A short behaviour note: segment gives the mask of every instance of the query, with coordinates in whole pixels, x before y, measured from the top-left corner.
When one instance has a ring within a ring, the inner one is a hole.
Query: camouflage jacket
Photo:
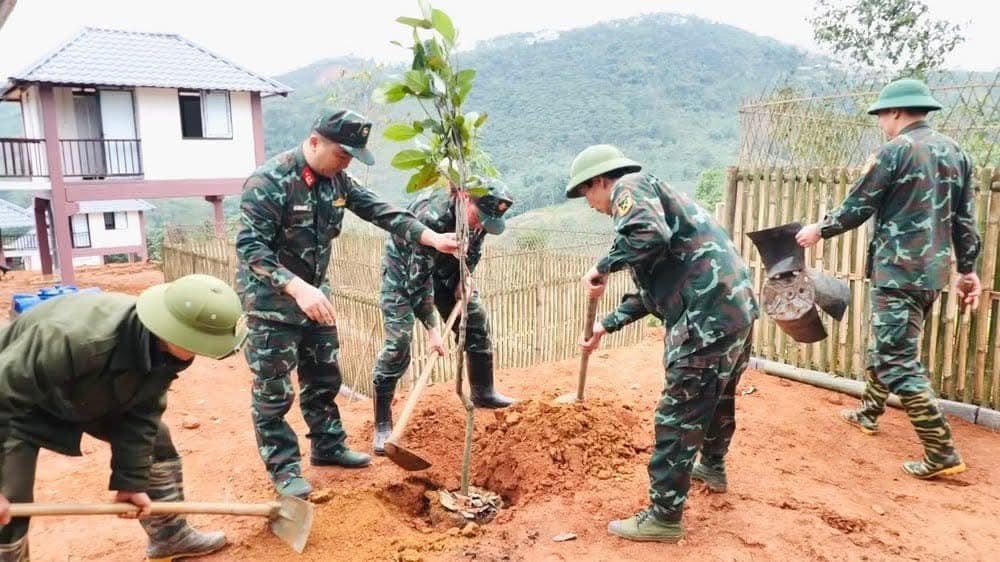
[[[612,214],[617,234],[609,254],[597,263],[598,272],[608,273],[628,268],[640,292],[625,296],[618,309],[603,319],[602,323],[608,332],[613,332],[648,314],[655,314],[671,330],[671,360],[707,346],[727,335],[747,330],[759,314],[747,268],[727,234],[704,209],[650,173],[634,173],[622,177],[612,188]]]
[[[458,285],[459,274],[458,261],[454,256],[439,253],[435,249],[415,244],[400,236],[394,235],[387,240],[382,265],[382,291],[406,295],[418,319],[428,328],[435,326],[437,322],[434,312],[434,296],[435,286],[453,292]],[[439,233],[455,232],[456,222],[454,200],[447,189],[433,189],[422,195],[407,207],[427,227]],[[470,272],[474,270],[481,258],[485,232],[478,231],[470,233],[468,253],[466,260]]]
[[[974,191],[972,180],[973,170],[969,158],[953,140],[935,131],[923,120],[905,128],[896,138],[882,146],[870,159],[863,174],[841,205],[829,213],[821,223],[822,238],[829,238],[858,227],[874,214],[875,222],[868,251],[866,273],[877,287],[936,290],[947,286],[950,277],[952,245],[957,258],[957,268],[960,273],[973,272],[980,249],[980,237],[976,230]]]
[[[114,490],[142,491],[147,489],[153,448],[159,422],[166,406],[168,387],[191,362],[179,360],[157,349],[156,340],[138,319],[134,297],[112,293],[68,295],[45,301],[18,317],[8,326],[0,329],[0,444],[11,436],[66,455],[80,456],[81,435],[91,427],[110,427],[111,463],[112,474],[109,487]]]
[[[317,175],[307,166],[301,147],[273,157],[256,170],[245,182],[241,202],[241,227],[235,241],[239,262],[236,284],[247,314],[262,319],[301,325],[311,322],[283,288],[296,276],[329,294],[330,290],[326,277],[331,253],[331,242],[340,234],[345,209],[408,241],[417,242],[426,228],[407,211],[386,203],[375,194],[361,186],[345,171],[331,179]]]

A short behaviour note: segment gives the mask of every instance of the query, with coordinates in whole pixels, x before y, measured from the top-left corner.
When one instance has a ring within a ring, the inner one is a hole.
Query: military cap
[[[373,124],[365,117],[358,113],[351,110],[339,109],[328,109],[322,111],[313,124],[313,130],[328,140],[338,143],[347,152],[365,164],[373,165],[375,161],[373,153],[366,146]]]

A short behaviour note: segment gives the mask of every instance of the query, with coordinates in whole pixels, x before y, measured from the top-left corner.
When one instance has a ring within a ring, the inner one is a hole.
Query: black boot
[[[375,455],[384,456],[385,452],[384,446],[391,433],[393,428],[392,413],[391,407],[394,395],[395,385],[379,384],[375,389],[374,407],[375,413],[375,422],[373,442],[373,452]]]
[[[513,399],[494,391],[494,379],[493,358],[492,354],[474,353],[468,353],[468,374],[471,391],[471,399],[475,407],[492,409],[505,408],[514,403]]]

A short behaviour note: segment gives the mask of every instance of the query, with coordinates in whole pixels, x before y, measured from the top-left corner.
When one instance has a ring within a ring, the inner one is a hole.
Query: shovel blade
[[[388,441],[385,444],[385,452],[387,457],[395,464],[408,471],[416,471],[423,470],[430,467],[431,463],[427,461],[415,453],[398,444]]]
[[[271,519],[271,531],[298,553],[302,553],[304,549],[312,527],[314,505],[308,501],[292,496],[282,496],[279,501],[279,507],[276,514]]]
[[[570,392],[562,395],[556,398],[555,402],[558,404],[572,404],[578,402],[578,396],[576,392]]]

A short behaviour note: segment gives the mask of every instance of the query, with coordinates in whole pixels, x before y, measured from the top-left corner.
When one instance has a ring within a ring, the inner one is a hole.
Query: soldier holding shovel
[[[726,485],[724,458],[735,430],[734,394],[737,383],[749,360],[751,330],[758,313],[747,268],[727,235],[708,212],[622,154],[621,150],[609,145],[596,145],[583,150],[572,163],[566,192],[568,197],[585,197],[592,209],[612,217],[617,232],[611,251],[583,276],[584,287],[591,299],[601,297],[609,273],[629,268],[639,292],[627,295],[617,309],[593,326],[593,337],[580,340],[585,352],[596,349],[602,337],[652,313],[668,328],[665,357],[666,385],[654,415],[655,445],[649,464],[651,506],[630,518],[609,523],[609,532],[630,540],[676,542],[683,536],[682,512],[692,478],[702,479],[713,489],[724,492]],[[702,454],[695,465],[695,454]]]

